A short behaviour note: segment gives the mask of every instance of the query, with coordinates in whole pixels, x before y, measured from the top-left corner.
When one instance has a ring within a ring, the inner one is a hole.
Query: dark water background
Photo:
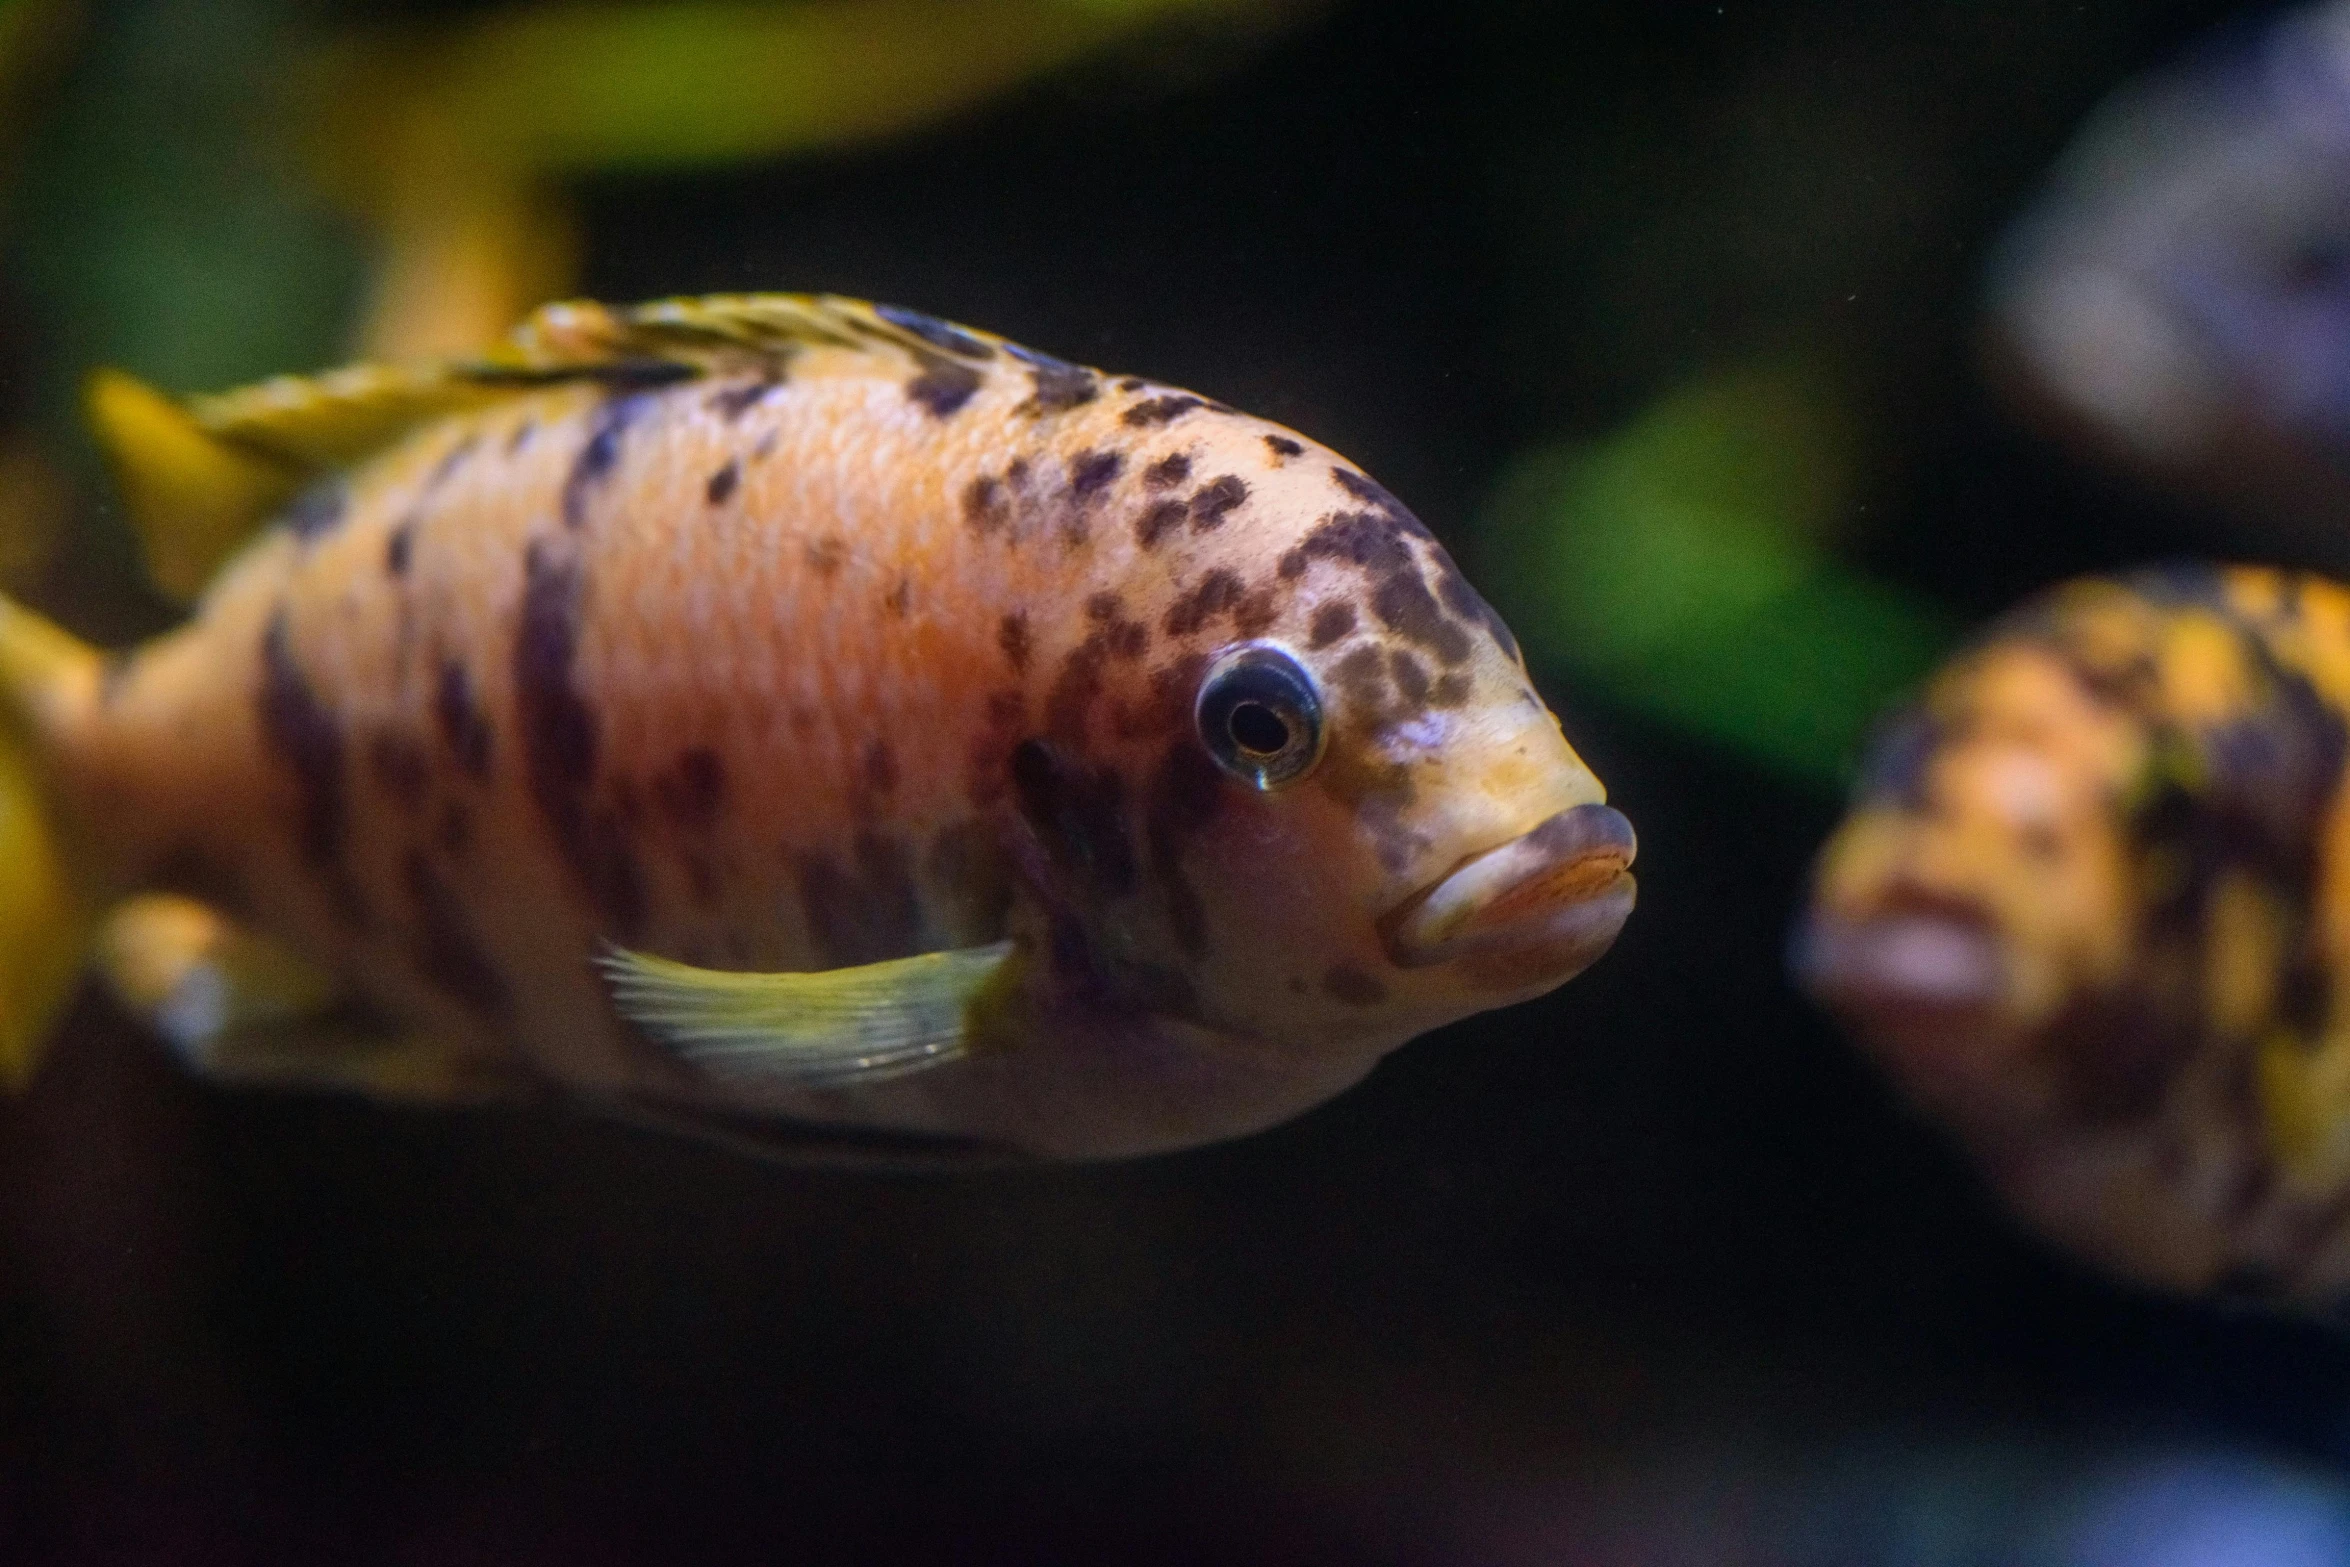
[[[1247,1142],[1123,1166],[913,1179],[794,1171],[552,1113],[424,1114],[191,1083],[93,991],[28,1099],[0,1108],[0,1561],[193,1563],[1822,1561],[2035,1561],[2000,1531],[2115,1454],[2179,1450],[2325,1487],[2350,1456],[2350,1346],[2330,1330],[2167,1304],[2100,1282],[2024,1240],[1783,980],[1781,949],[1807,861],[1838,808],[1551,680],[1547,692],[1641,834],[1642,907],[1613,956],[1560,994],[1423,1038],[1331,1107]],[[2093,473],[2017,429],[1981,388],[1970,352],[1984,251],[2090,105],[2230,11],[2186,3],[1466,4],[1356,0],[1242,51],[1097,62],[878,149],[696,176],[599,177],[586,186],[587,293],[618,299],[725,289],[828,289],[905,302],[1079,359],[1182,383],[1296,426],[1355,457],[1472,557],[1477,509],[1505,460],[1531,442],[1606,429],[1677,378],[1735,355],[1824,344],[1867,391],[1871,439],[1853,555],[1973,616],[2065,572],[2214,547],[2208,518]]]

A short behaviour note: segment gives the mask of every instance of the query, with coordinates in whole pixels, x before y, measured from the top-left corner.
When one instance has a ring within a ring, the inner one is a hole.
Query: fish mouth
[[[1634,830],[1624,815],[1605,805],[1584,804],[1561,811],[1520,836],[1471,857],[1380,922],[1390,959],[1407,969],[1473,958],[1498,981],[1563,980],[1579,972],[1609,949],[1635,904],[1636,885],[1628,869],[1637,851]]]
[[[1987,917],[1969,906],[1945,908],[1904,908],[1858,917],[1815,913],[1798,928],[1790,957],[1795,976],[1807,991],[1830,1006],[1873,1012],[1888,1010],[1947,1016],[1977,1013],[1993,1008],[2005,992],[2007,976],[1996,933]]]
[[[1966,904],[1892,907],[1861,916],[1815,913],[1800,925],[1791,944],[1790,967],[1802,988],[1897,1063],[1910,1091],[1926,1101],[1954,1108],[1982,1100],[2014,1030],[2006,1012],[2011,978],[1996,926],[1982,911]]]

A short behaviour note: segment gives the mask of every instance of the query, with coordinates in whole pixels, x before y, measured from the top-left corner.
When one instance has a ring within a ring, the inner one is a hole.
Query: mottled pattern
[[[251,914],[393,1014],[414,1013],[547,1076],[608,1093],[705,1091],[617,1017],[590,961],[610,941],[711,966],[789,970],[860,964],[1017,935],[1038,965],[1020,1007],[1079,1006],[1090,1023],[1029,1021],[1041,1039],[1082,1038],[1111,1018],[1163,1017],[1298,1055],[1254,1091],[1297,1108],[1333,1090],[1404,1036],[1528,988],[1392,966],[1377,921],[1465,859],[1598,792],[1529,688],[1512,644],[1430,534],[1392,496],[1316,445],[1188,392],[1100,373],[898,308],[776,297],[614,312],[553,306],[499,353],[455,371],[457,408],[306,492],[278,532],[221,577],[188,627],[112,667],[73,744],[78,777],[128,825],[118,846],[126,883],[189,864],[236,885]],[[1320,770],[1278,797],[1227,776],[1193,732],[1200,678],[1220,648],[1267,639],[1309,660],[1333,729]],[[1165,1145],[1275,1112],[1189,1109],[1160,1082],[1122,1081],[1109,1147]],[[870,1107],[778,1101],[797,1112],[968,1131],[978,1111],[909,1093]],[[986,1114],[1004,1136],[1053,1142],[1034,1124],[1070,1086],[1004,1082]]]
[[[1970,1138],[1996,1139],[2010,1196],[2062,1237],[2161,1282],[2325,1299],[2350,1293],[2350,1002],[2341,982],[2350,956],[2350,593],[2319,577],[2260,569],[2186,566],[2070,585],[2009,615],[1937,679],[1922,705],[1887,724],[1862,775],[1853,816],[1823,857],[1816,915],[1835,929],[1924,917],[1983,933],[2000,959],[2000,983],[1962,1026],[1824,985],[1907,1081],[1926,1029],[1959,1028],[1963,1046],[1934,1033],[1935,1084],[1926,1097]]]

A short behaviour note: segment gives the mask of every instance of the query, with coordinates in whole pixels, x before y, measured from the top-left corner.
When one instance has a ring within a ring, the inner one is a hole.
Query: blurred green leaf
[[[1721,370],[1673,392],[1616,434],[1596,443],[1537,451],[1514,464],[1499,487],[1485,529],[1488,575],[1535,662],[1573,671],[1596,693],[1806,782],[1832,786],[1844,776],[1878,710],[1925,674],[1955,636],[1955,621],[1933,605],[1845,568],[1824,547],[1850,505],[1856,441],[1831,383],[1800,368],[1780,365]]]

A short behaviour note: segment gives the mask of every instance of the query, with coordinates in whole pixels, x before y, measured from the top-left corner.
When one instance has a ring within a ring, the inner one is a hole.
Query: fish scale
[[[472,1084],[506,1074],[616,1105],[813,1120],[1078,1156],[1141,1151],[1254,1128],[1328,1096],[1414,1032],[1555,985],[1602,951],[1630,906],[1630,835],[1530,687],[1512,639],[1416,518],[1341,458],[1290,432],[1148,380],[1113,378],[912,313],[829,298],[732,296],[638,307],[552,306],[476,361],[353,370],[175,405],[118,380],[93,391],[157,561],[197,558],[173,516],[231,517],[227,496],[282,495],[292,507],[222,569],[185,626],[130,656],[107,681],[23,610],[0,616],[0,664],[35,721],[59,828],[99,903],[161,883],[204,897],[409,1028]],[[1412,935],[1409,908],[1454,871],[1516,843],[1542,890],[1495,903],[1468,956]],[[1283,755],[1239,756],[1242,731],[1202,730],[1209,689],[1234,691]],[[1554,861],[1571,840],[1591,874],[1561,877]],[[1592,832],[1527,836],[1569,813]]]

